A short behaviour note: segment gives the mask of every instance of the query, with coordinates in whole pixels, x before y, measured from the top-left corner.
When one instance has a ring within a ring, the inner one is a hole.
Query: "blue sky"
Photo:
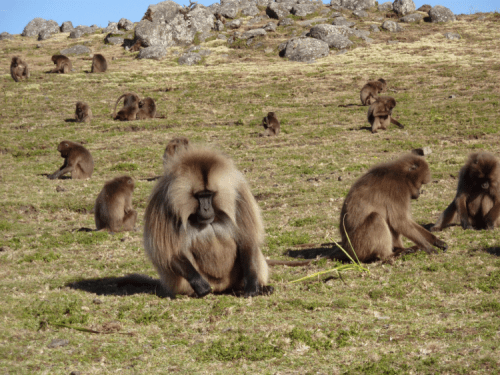
[[[95,24],[105,28],[110,20],[116,22],[121,18],[126,18],[134,22],[140,21],[149,4],[157,3],[161,1],[121,0],[63,0],[1,0],[0,5],[0,32],[6,31],[12,34],[20,34],[28,23],[35,17],[55,20],[59,25],[65,21],[71,21],[74,26]],[[417,8],[424,4],[441,5],[450,8],[455,14],[500,11],[500,0],[458,0],[414,1]],[[209,0],[201,0],[197,3],[208,5],[219,1]],[[188,0],[177,2],[182,5],[189,4]],[[379,0],[380,4],[385,0]]]

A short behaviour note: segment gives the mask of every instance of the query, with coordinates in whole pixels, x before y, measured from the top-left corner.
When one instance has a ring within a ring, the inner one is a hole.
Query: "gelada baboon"
[[[138,96],[134,93],[127,93],[120,96],[117,100],[115,104],[113,116],[114,120],[127,121],[131,121],[136,120],[137,114],[139,111],[139,104],[140,100]],[[124,97],[124,105],[117,114],[116,109],[119,102]]]
[[[189,140],[185,137],[176,137],[171,140],[170,140],[165,149],[163,157],[163,162],[164,168],[168,162],[172,160],[173,156],[179,153],[179,152],[187,150],[189,147]]]
[[[142,46],[142,41],[139,39],[134,43],[135,44],[130,47],[129,52],[135,52],[140,51],[140,50]]]
[[[156,114],[156,106],[155,102],[152,98],[148,97],[141,100],[140,101],[138,105],[139,105],[139,110],[136,116],[138,120],[142,120],[146,119],[155,118]]]
[[[431,231],[440,231],[458,218],[463,229],[493,229],[500,225],[500,162],[491,154],[487,152],[471,153],[466,163],[460,170],[457,191],[455,198],[440,216],[437,222],[431,229]]]
[[[62,166],[52,174],[47,177],[50,179],[56,179],[67,173],[71,173],[72,179],[83,179],[90,178],[92,174],[94,166],[93,159],[89,151],[79,143],[64,140],[59,144],[57,149],[65,160]]]
[[[272,293],[273,288],[268,285],[268,266],[260,248],[264,238],[264,229],[259,208],[244,177],[229,158],[216,151],[191,145],[186,151],[180,153],[166,166],[164,175],[160,178],[151,195],[145,213],[144,244],[146,252],[156,269],[168,295],[173,298],[178,294],[196,295],[202,297],[211,292],[218,292],[228,290],[242,290],[246,297]]]
[[[96,199],[94,213],[95,222],[97,230],[106,229],[112,232],[129,231],[133,231],[137,217],[137,212],[132,207],[132,195],[134,188],[134,182],[132,178],[128,176],[122,176],[106,182],[103,188]]]
[[[382,96],[377,98],[377,100],[371,104],[368,110],[367,117],[368,121],[371,125],[371,129],[372,133],[377,133],[377,129],[381,129],[385,130],[392,123],[396,125],[401,128],[405,127],[396,120],[392,118],[392,109],[396,106],[396,102],[394,98],[386,96]]]
[[[107,70],[107,62],[105,58],[102,54],[94,54],[92,61],[91,73],[104,72]]]
[[[10,69],[11,75],[15,82],[20,82],[18,81],[24,78],[27,79],[31,76],[30,75],[29,68],[27,63],[23,61],[20,57],[16,56],[12,58]]]
[[[75,118],[76,122],[90,122],[92,117],[92,112],[89,105],[88,104],[84,102],[79,101],[76,103]]]
[[[276,136],[279,134],[280,130],[280,123],[276,116],[275,112],[268,112],[267,116],[263,118],[262,123],[262,124],[265,129],[264,134],[263,132],[262,136]]]
[[[72,64],[69,58],[63,55],[52,55],[52,60],[56,66],[51,72],[52,73],[69,73],[72,69]]]
[[[384,92],[387,86],[387,82],[382,78],[377,81],[370,81],[363,86],[360,92],[360,97],[362,105],[366,106],[367,105],[371,105],[377,98],[379,93]]]
[[[437,252],[432,246],[447,250],[447,245],[412,219],[410,208],[411,199],[418,199],[421,186],[430,182],[431,178],[429,167],[423,157],[409,154],[394,161],[376,165],[354,183],[344,201],[340,217],[340,230],[342,238],[342,247],[353,256],[353,250],[360,261],[365,262],[373,261],[378,259],[387,260],[402,253],[419,248],[429,253]],[[418,246],[408,249],[404,249],[401,235],[414,242]]]

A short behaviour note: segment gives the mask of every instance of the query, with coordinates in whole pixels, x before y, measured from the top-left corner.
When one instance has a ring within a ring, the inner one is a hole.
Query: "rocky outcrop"
[[[77,55],[82,54],[91,53],[91,51],[88,47],[81,45],[78,45],[71,47],[60,51],[62,55],[69,55],[73,54]]]
[[[437,5],[438,6],[434,6],[429,12],[429,15],[431,19],[431,22],[437,23],[438,22],[451,22],[456,21],[456,17],[451,10],[443,6]]]
[[[316,59],[328,56],[329,52],[328,44],[324,41],[308,37],[303,38],[297,37],[299,38],[293,38],[283,44],[281,49],[280,56],[285,57],[292,61],[305,62],[311,62]]]
[[[42,31],[48,32],[52,34],[58,33],[60,32],[59,25],[55,21],[51,20],[46,20],[42,18],[35,18],[27,24],[21,35],[27,37],[39,36]]]
[[[73,25],[71,21],[66,21],[65,23],[64,21],[60,27],[60,31],[63,32],[70,32],[74,29]]]
[[[395,0],[393,4],[393,10],[401,17],[411,13],[415,12],[416,8],[414,2],[411,0]]]
[[[156,45],[158,46],[150,46],[141,50],[137,56],[137,59],[150,59],[159,60],[165,56],[167,52],[167,50],[165,46],[161,45]]]
[[[128,31],[132,30],[134,28],[134,24],[130,20],[123,18],[121,19],[120,19],[117,25],[118,29]]]
[[[365,10],[375,6],[376,2],[376,0],[331,0],[330,5],[335,9],[341,8],[345,8],[351,10]]]

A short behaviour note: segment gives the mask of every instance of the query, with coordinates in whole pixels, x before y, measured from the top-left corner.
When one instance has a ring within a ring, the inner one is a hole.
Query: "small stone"
[[[338,179],[338,181],[342,181],[342,176],[339,176]]]
[[[445,38],[449,39],[450,40],[460,40],[461,38],[461,36],[457,33],[451,33],[449,32],[444,34]]]
[[[57,193],[58,192],[63,192],[67,190],[63,187],[58,185],[56,188]]]
[[[431,154],[432,152],[431,148],[426,146],[426,147],[414,149],[411,152],[414,154],[422,156],[426,156]]]
[[[36,47],[38,48],[42,48],[42,44],[37,44]]]
[[[69,340],[63,339],[55,339],[50,342],[50,344],[46,347],[51,348],[63,347],[69,345]]]
[[[453,94],[448,97],[450,99],[455,99],[456,97],[457,96]]]
[[[102,300],[101,300],[97,298],[96,297],[93,301],[94,304],[98,305],[103,303]]]

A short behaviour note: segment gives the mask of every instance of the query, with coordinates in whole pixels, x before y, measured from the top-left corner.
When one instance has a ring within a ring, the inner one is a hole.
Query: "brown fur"
[[[75,116],[76,122],[90,122],[92,118],[92,112],[89,105],[88,104],[84,102],[78,101],[76,104]]]
[[[340,217],[340,230],[342,238],[342,246],[352,255],[354,251],[360,261],[367,262],[379,259],[387,260],[404,252],[417,248],[404,249],[401,236],[406,237],[415,243],[417,247],[429,253],[434,252],[433,245],[445,250],[447,245],[413,220],[410,211],[411,200],[419,197],[421,186],[430,182],[431,178],[429,167],[424,158],[412,154],[408,154],[394,161],[377,165],[372,168],[354,183],[344,201]]]
[[[69,73],[72,69],[72,64],[69,58],[63,55],[52,55],[52,60],[56,66],[51,72],[52,73]]]
[[[65,160],[62,166],[52,174],[47,177],[50,179],[56,179],[67,173],[71,173],[71,179],[83,179],[90,178],[92,174],[94,166],[93,159],[89,151],[79,143],[64,140],[59,144],[57,149]]]
[[[280,123],[276,116],[277,115],[273,112],[269,112],[267,116],[263,118],[262,123],[262,124],[265,129],[264,134],[263,132],[262,136],[277,136],[280,132]]]
[[[137,120],[141,120],[155,118],[156,114],[156,106],[155,102],[152,98],[148,97],[146,98],[145,98],[139,102],[139,111],[137,114]]]
[[[92,65],[91,70],[92,73],[105,72],[106,72],[107,68],[107,62],[105,58],[102,54],[94,54],[92,61]]]
[[[22,79],[28,79],[30,76],[29,68],[27,63],[23,61],[20,57],[16,56],[12,58],[10,69],[11,75],[15,82],[19,82]]]
[[[463,229],[493,229],[500,225],[500,162],[491,154],[487,152],[471,153],[466,163],[460,170],[457,192],[455,198],[440,216],[437,222],[431,229],[431,231],[440,231],[458,218]]]
[[[106,229],[112,232],[129,231],[133,231],[137,217],[137,212],[132,207],[132,195],[134,188],[134,182],[132,178],[128,176],[122,176],[106,182],[103,188],[96,199],[94,213],[95,222],[97,230]]]
[[[185,137],[175,137],[168,143],[165,149],[163,157],[163,162],[164,168],[168,162],[172,160],[173,156],[177,154],[182,151],[184,151],[188,149],[190,144],[188,139]]]
[[[380,93],[385,91],[387,87],[387,82],[382,78],[377,81],[370,81],[363,86],[360,92],[360,98],[362,105],[367,106],[365,105],[370,105],[375,102],[377,98]]]
[[[138,39],[133,46],[130,47],[129,52],[136,52],[141,50],[142,45],[142,41],[139,39]]]
[[[429,12],[432,8],[432,6],[430,5],[424,4],[426,5],[423,5],[419,8],[416,10],[422,12],[429,13]]]
[[[396,102],[394,98],[386,96],[382,96],[377,98],[377,100],[371,104],[368,110],[367,117],[368,121],[371,125],[371,129],[372,133],[377,133],[377,129],[381,129],[385,130],[392,123],[396,125],[401,128],[405,127],[396,120],[392,118],[392,109],[396,106]]]
[[[139,109],[140,98],[134,93],[127,93],[120,96],[117,100],[115,104],[113,116],[114,120],[127,121],[131,121],[136,120]],[[120,111],[116,114],[116,110],[118,103],[124,97],[124,105]]]
[[[191,145],[188,150],[177,155],[165,168],[165,173],[154,188],[145,212],[144,245],[148,256],[157,270],[168,295],[173,298],[177,294],[204,296],[211,291],[216,292],[228,290],[243,290],[246,297],[272,292],[272,287],[267,286],[268,280],[268,267],[260,248],[264,238],[264,229],[259,208],[242,173],[237,170],[231,159],[216,151]],[[207,204],[208,196],[212,198],[211,203]]]

